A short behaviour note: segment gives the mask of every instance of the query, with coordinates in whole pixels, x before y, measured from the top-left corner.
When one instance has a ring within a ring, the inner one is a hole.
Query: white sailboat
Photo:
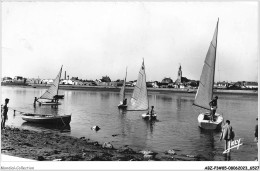
[[[124,108],[122,109],[127,108],[127,105],[125,99],[125,87],[126,83],[127,71],[127,67],[126,69],[126,73],[123,85],[122,86],[120,92],[120,105],[119,103],[118,108]],[[125,100],[125,104],[124,102]]]
[[[210,109],[209,102],[212,100],[213,96],[214,77],[215,73],[216,53],[217,49],[217,45],[218,25],[219,21],[218,20],[216,27],[215,32],[205,59],[203,68],[202,73],[200,79],[199,87],[197,91],[193,105],[198,107],[203,110],[205,110],[206,111],[200,114],[199,113],[198,120],[199,126],[204,129],[214,129],[221,128],[221,125],[223,121],[223,116],[217,113],[215,113],[215,117],[212,121],[210,118]]]
[[[136,84],[134,88],[133,94],[130,101],[130,105],[128,106],[128,110],[137,111],[148,111],[149,109],[149,104],[147,92],[146,79],[145,69],[144,60],[142,64],[142,65],[138,74],[138,78]],[[151,116],[151,115],[147,113],[143,113],[145,114],[142,114],[142,117],[146,119],[147,118],[153,119],[156,118],[156,114],[155,114]]]
[[[36,100],[38,101],[40,105],[58,105],[62,104],[58,102],[56,97],[58,96],[59,84],[62,71],[62,66],[57,76],[54,81],[50,86],[46,92],[40,97]],[[50,100],[52,101],[39,101],[39,99]]]

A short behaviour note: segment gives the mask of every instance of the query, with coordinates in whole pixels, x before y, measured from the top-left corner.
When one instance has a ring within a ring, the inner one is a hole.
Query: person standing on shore
[[[255,140],[258,144],[258,118],[256,118],[257,124],[256,124],[254,133],[255,135]]]
[[[216,97],[209,103],[211,110],[211,120],[214,121],[214,117],[216,112],[217,106],[217,104],[218,96],[214,96]]]
[[[9,99],[7,97],[5,100],[5,105],[3,106],[2,117],[1,126],[1,130],[4,129],[5,129],[5,123],[8,118],[7,113],[8,113],[8,109],[7,104],[9,103]]]
[[[228,120],[226,120],[226,124],[223,127],[222,132],[220,138],[220,142],[223,138],[225,141],[225,145],[224,147],[226,152],[226,149],[228,154],[230,151],[229,149],[231,144],[231,140],[233,140],[234,136],[233,129],[231,125],[230,126],[230,121]]]

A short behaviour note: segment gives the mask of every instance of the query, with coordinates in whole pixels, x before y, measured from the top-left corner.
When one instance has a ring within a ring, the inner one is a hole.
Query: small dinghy
[[[130,104],[127,110],[132,111],[147,111],[147,112],[141,115],[143,119],[156,119],[157,116],[154,112],[154,114],[151,118],[151,116],[148,111],[149,111],[149,103],[147,90],[145,69],[144,61],[144,59],[140,70],[138,74],[138,78],[134,89],[133,94],[131,99]]]
[[[58,102],[58,98],[59,99],[62,97],[64,97],[64,95],[58,95],[59,85],[61,75],[62,71],[62,66],[56,78],[50,86],[42,96],[37,99],[37,101],[38,101],[40,105],[60,105],[62,104]],[[50,101],[46,101],[47,100],[52,100]],[[41,99],[41,101],[38,100]],[[44,99],[45,101],[43,101]]]
[[[210,118],[210,111],[211,111],[209,103],[213,97],[214,78],[215,72],[216,53],[217,47],[218,21],[217,24],[214,35],[212,40],[207,54],[206,57],[200,79],[199,87],[197,91],[193,105],[199,108],[201,109],[199,110],[204,110],[204,112],[200,113],[198,117],[198,121],[199,127],[203,128],[204,129],[211,129],[209,130],[218,129],[222,124],[223,120],[223,116],[219,114],[215,113],[214,119]]]

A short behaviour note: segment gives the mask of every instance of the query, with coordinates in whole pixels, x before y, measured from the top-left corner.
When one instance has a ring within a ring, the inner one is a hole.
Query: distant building
[[[79,80],[78,77],[73,77],[70,79],[74,81],[75,80]]]
[[[14,81],[22,81],[23,79],[23,77],[21,76],[15,76],[14,79]]]
[[[134,86],[132,82],[126,82],[126,86],[130,87]]]
[[[254,89],[258,89],[258,82],[245,82],[244,86],[247,88]]]
[[[2,81],[5,82],[9,83],[14,81],[12,79],[11,77],[3,77]]]
[[[13,80],[14,83],[26,83],[26,80],[28,79],[21,77],[23,76],[15,76]]]
[[[173,83],[173,80],[170,78],[165,78],[160,82],[163,83],[167,83],[168,84]]]
[[[181,84],[182,82],[182,73],[181,64],[178,71],[177,81],[176,79],[175,83],[177,84]]]
[[[217,88],[223,89],[227,88],[229,84],[227,84],[229,83],[224,81],[222,82],[217,82],[216,85]]]
[[[67,85],[74,85],[74,82],[71,80],[64,80],[60,82],[60,84]]]
[[[109,76],[103,76],[101,80],[101,82],[111,82],[111,78],[110,80]]]
[[[53,82],[53,80],[51,79],[43,79],[42,81],[41,79],[41,84],[52,84]]]
[[[31,84],[40,84],[41,83],[41,79],[37,78],[36,79],[34,78],[29,78],[31,79],[27,79],[26,83]]]

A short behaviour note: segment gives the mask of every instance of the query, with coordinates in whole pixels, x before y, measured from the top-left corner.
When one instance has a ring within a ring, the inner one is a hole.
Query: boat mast
[[[125,87],[126,83],[127,71],[127,66],[126,69],[126,73],[124,82],[123,87],[124,85],[123,97],[122,101],[124,101],[125,97]]]
[[[213,46],[215,49],[215,57],[214,64],[213,77],[212,92],[211,99],[213,99],[213,91],[214,87],[215,75],[215,69],[216,59],[217,49],[217,45],[218,31],[219,17],[218,19],[216,29],[216,46],[215,47]]]

